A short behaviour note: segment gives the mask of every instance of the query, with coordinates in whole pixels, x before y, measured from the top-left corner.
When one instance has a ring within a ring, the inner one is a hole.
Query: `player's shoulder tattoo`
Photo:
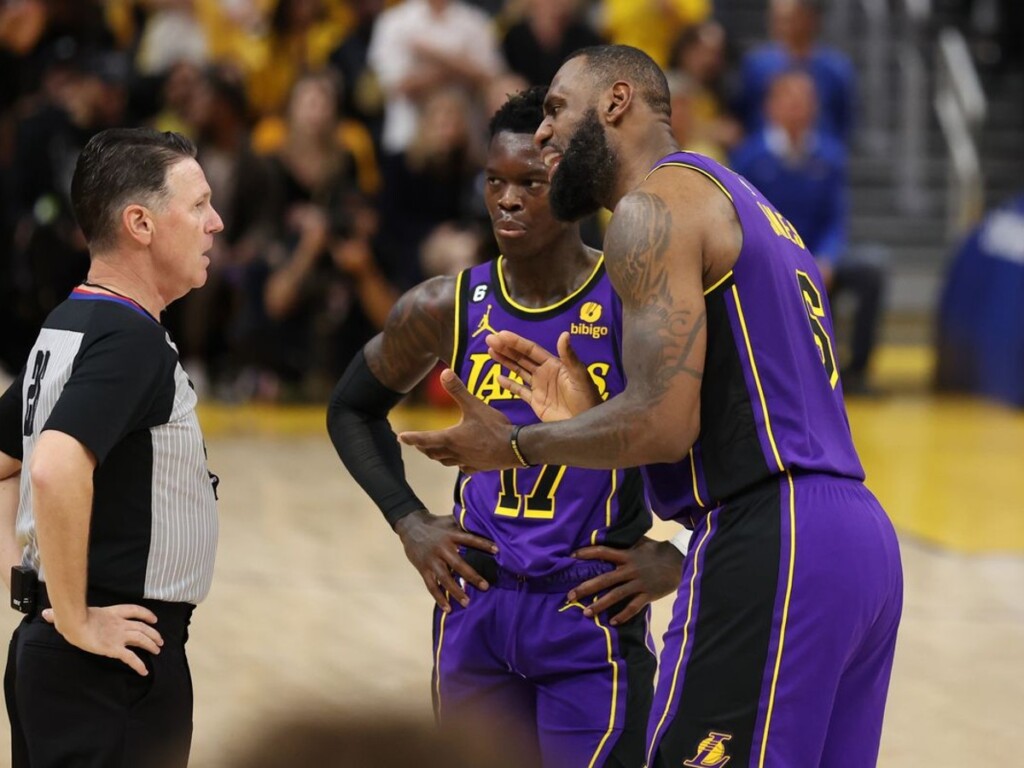
[[[607,267],[618,292],[625,301],[640,307],[657,299],[669,299],[668,266],[664,258],[671,241],[673,221],[671,209],[660,196],[639,189],[631,193],[620,201],[609,229],[605,247]]]
[[[651,398],[661,398],[668,390],[675,375],[684,374],[699,381],[703,375],[703,365],[695,352],[706,326],[706,313],[703,306],[685,306],[673,295],[671,271],[675,266],[668,257],[674,226],[672,210],[662,196],[638,189],[625,197],[618,206],[606,240],[606,256],[609,273],[614,285],[634,319],[634,331],[644,339],[654,362],[644,383]]]
[[[392,309],[382,334],[368,347],[372,357],[371,366],[383,380],[394,381],[404,380],[407,367],[428,355],[442,359],[444,351],[451,346],[456,302],[456,278],[441,276],[429,280],[411,289],[402,296]]]

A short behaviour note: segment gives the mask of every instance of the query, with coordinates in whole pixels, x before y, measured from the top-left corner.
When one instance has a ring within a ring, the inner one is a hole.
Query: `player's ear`
[[[604,118],[606,122],[613,124],[618,123],[622,118],[628,109],[634,95],[632,85],[624,81],[617,81],[611,87],[608,92]]]

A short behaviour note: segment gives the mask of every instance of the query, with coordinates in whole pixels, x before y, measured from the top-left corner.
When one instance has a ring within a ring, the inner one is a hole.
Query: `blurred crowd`
[[[858,314],[846,374],[852,382],[866,367],[880,304],[881,276],[877,269],[848,264],[846,156],[854,125],[855,72],[847,56],[820,41],[821,3],[810,0],[766,0],[764,41],[740,54],[709,0],[140,0],[0,0],[0,345],[0,367],[19,369],[43,316],[86,274],[87,251],[70,209],[67,191],[76,156],[90,136],[106,127],[144,124],[193,138],[226,228],[216,243],[207,286],[172,306],[164,318],[198,389],[227,400],[323,399],[352,355],[381,327],[398,295],[427,276],[453,273],[496,254],[481,190],[486,119],[511,92],[549,82],[565,55],[604,41],[640,46],[665,68],[671,88],[673,130],[682,146],[731,164],[773,200],[819,259],[830,287],[855,293]],[[589,242],[600,245],[601,219],[587,225]]]

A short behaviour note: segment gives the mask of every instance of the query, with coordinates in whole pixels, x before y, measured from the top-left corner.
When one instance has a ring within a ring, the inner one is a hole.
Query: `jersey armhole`
[[[468,304],[469,278],[470,268],[459,273],[456,278],[456,297],[454,313],[453,345],[449,367],[462,379],[462,361],[467,345],[467,336],[466,319]]]

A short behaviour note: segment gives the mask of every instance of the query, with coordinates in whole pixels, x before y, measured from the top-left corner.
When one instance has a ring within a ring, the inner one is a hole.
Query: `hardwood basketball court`
[[[272,716],[342,706],[358,711],[430,713],[430,598],[403,555],[397,539],[339,463],[325,433],[323,409],[219,408],[203,408],[211,468],[220,475],[221,539],[213,591],[194,616],[189,649],[196,690],[194,767],[217,766]],[[889,511],[900,533],[906,582],[906,600],[879,765],[902,768],[1015,764],[1024,752],[1024,733],[1019,726],[1024,696],[1024,413],[994,405],[913,393],[850,402],[851,422],[872,488]],[[411,482],[436,513],[450,510],[452,471],[405,452]],[[453,416],[403,411],[402,426],[448,423]],[[654,607],[655,636],[659,641],[671,607],[666,599]],[[19,617],[10,610],[0,613],[0,627],[7,636]],[[9,762],[7,726],[0,728],[0,766]],[[674,525],[658,524],[654,535],[664,539],[676,532]]]

